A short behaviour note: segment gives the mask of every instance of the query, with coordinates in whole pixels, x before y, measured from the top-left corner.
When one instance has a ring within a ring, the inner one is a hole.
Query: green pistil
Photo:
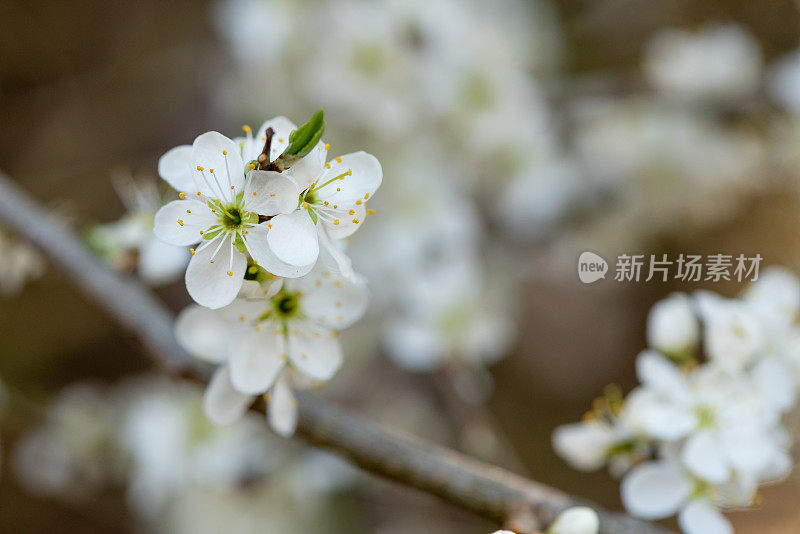
[[[698,424],[698,428],[706,428],[711,427],[715,425],[715,418],[713,410],[707,407],[703,406],[696,408],[695,413],[697,418]]]
[[[281,292],[280,294],[275,297],[274,301],[275,310],[278,315],[284,318],[288,318],[293,316],[299,311],[299,303],[298,294],[290,294]]]

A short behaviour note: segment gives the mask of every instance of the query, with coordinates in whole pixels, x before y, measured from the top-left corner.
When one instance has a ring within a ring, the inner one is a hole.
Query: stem
[[[554,519],[557,513],[567,507],[585,503],[560,491],[526,479],[510,472],[415,438],[385,429],[309,395],[298,394],[299,414],[298,436],[312,443],[338,452],[366,470],[426,492],[500,523],[520,534],[531,534]],[[208,376],[176,341],[172,328],[173,314],[154,298],[142,284],[122,277],[93,256],[77,236],[0,172],[0,220],[38,247],[56,267],[67,273],[81,289],[125,327],[138,335],[152,353],[155,361],[163,364],[173,374],[200,370],[200,376]],[[601,518],[602,534],[667,534],[671,531],[649,523],[593,506]]]

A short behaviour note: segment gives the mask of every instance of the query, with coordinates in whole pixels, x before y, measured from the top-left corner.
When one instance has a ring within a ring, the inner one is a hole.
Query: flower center
[[[288,319],[294,316],[298,313],[300,307],[299,304],[299,293],[287,293],[282,291],[274,297],[273,301],[276,314],[282,319]]]
[[[227,207],[229,208],[224,208],[219,220],[223,227],[232,230],[236,230],[241,226],[242,220],[241,213],[237,207]]]

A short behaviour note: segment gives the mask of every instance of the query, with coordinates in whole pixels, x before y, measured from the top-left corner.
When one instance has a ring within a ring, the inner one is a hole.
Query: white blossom
[[[761,69],[761,54],[758,43],[747,31],[738,26],[730,24],[722,26],[708,26],[695,33],[680,29],[666,29],[655,35],[646,49],[645,72],[652,84],[666,94],[688,99],[727,100],[752,94],[758,86]]]
[[[580,506],[569,508],[560,513],[556,519],[547,530],[545,534],[597,534],[599,530],[599,517],[595,511],[587,507]]]
[[[647,333],[648,345],[669,355],[677,356],[693,349],[699,340],[700,330],[696,313],[689,298],[681,294],[674,294],[668,298],[660,301],[653,306],[648,316]]]
[[[157,285],[170,282],[184,271],[189,260],[187,248],[164,243],[153,234],[154,218],[162,203],[155,183],[147,179],[134,179],[131,175],[120,172],[113,177],[113,184],[127,211],[120,219],[112,223],[97,225],[91,229],[87,236],[88,244],[116,269],[126,270],[135,267],[138,275],[147,283]]]
[[[337,330],[348,327],[362,316],[368,303],[365,283],[359,278],[346,278],[326,270],[321,265],[305,277],[282,280],[279,289],[259,298],[242,298],[217,311],[192,305],[180,314],[176,326],[177,339],[191,352],[201,358],[221,364],[208,387],[205,399],[205,410],[211,420],[224,425],[238,418],[252,402],[254,396],[269,393],[269,421],[275,431],[283,435],[292,435],[296,422],[296,402],[291,389],[292,385],[304,387],[329,380],[339,368],[343,359]]]
[[[23,242],[6,232],[4,228],[0,227],[0,295],[10,296],[19,292],[27,282],[37,279],[44,273],[45,267],[44,261],[38,253],[26,243]]]
[[[670,462],[663,461],[643,464],[635,468],[623,479],[621,489],[623,504],[629,512],[641,518],[653,520],[668,517],[677,513],[682,530],[686,534],[732,534],[732,527],[728,521],[715,507],[711,496],[701,487],[696,486],[692,479],[680,466]]]
[[[800,281],[785,269],[770,268],[736,299],[727,299],[709,292],[698,292],[693,295],[672,295],[654,306],[649,319],[648,338],[652,347],[639,355],[636,364],[640,385],[630,392],[617,409],[598,411],[608,404],[598,403],[587,422],[559,427],[553,435],[554,447],[573,467],[592,470],[607,462],[615,470],[621,465],[629,470],[622,481],[622,500],[629,512],[645,519],[660,519],[677,513],[681,528],[686,534],[731,533],[733,529],[720,511],[752,506],[759,485],[785,478],[794,465],[789,451],[793,441],[782,417],[796,405],[798,384],[797,366],[798,314],[800,310]],[[629,456],[631,448],[639,453],[638,459],[653,457],[652,461],[638,464],[616,462]],[[696,361],[701,354],[694,349],[701,334],[704,341],[703,354],[708,360]]]

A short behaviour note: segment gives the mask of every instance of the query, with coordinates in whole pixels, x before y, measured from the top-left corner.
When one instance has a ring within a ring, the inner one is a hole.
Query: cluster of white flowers
[[[623,503],[631,514],[647,519],[660,519],[677,513],[685,534],[727,534],[733,530],[720,510],[751,507],[756,501],[758,485],[783,479],[794,465],[788,450],[793,442],[783,417],[795,407],[800,381],[800,324],[800,282],[786,270],[771,267],[738,298],[728,299],[703,290],[692,295],[674,294],[653,306],[648,319],[648,348],[637,357],[636,366],[640,385],[624,398],[611,392],[597,401],[583,422],[557,428],[552,439],[556,451],[578,470],[594,470],[608,463],[613,474],[624,475],[621,488]]]
[[[199,135],[192,145],[176,146],[159,160],[159,175],[181,194],[156,213],[154,231],[161,240],[176,246],[193,246],[185,278],[189,294],[198,303],[181,312],[176,326],[179,342],[197,357],[220,365],[209,386],[204,403],[209,418],[222,425],[239,418],[258,395],[269,401],[268,417],[273,430],[285,436],[293,434],[297,420],[296,401],[291,388],[321,384],[333,376],[343,361],[337,333],[362,317],[367,305],[366,285],[342,250],[341,240],[355,233],[370,212],[365,206],[382,182],[382,169],[376,158],[362,151],[327,159],[329,146],[321,138],[325,123],[319,110],[310,121],[298,128],[283,116],[268,120],[256,133],[244,126],[246,137],[230,139],[215,131]]]
[[[34,494],[73,501],[90,499],[111,487],[125,487],[128,507],[140,521],[157,531],[214,532],[212,526],[198,527],[205,522],[219,527],[224,516],[234,531],[253,531],[247,516],[255,514],[262,525],[277,522],[288,495],[304,512],[313,513],[314,499],[352,483],[353,473],[330,456],[289,447],[270,434],[258,416],[249,414],[230,426],[221,427],[210,423],[200,409],[200,391],[193,385],[151,376],[140,376],[110,387],[79,383],[68,387],[56,396],[46,410],[44,422],[17,441],[13,454],[14,472],[25,489]],[[232,507],[243,516],[235,520],[225,511]],[[270,512],[246,512],[256,502],[255,508]],[[192,512],[191,522],[186,516],[188,507]],[[206,504],[194,508],[201,498]]]

